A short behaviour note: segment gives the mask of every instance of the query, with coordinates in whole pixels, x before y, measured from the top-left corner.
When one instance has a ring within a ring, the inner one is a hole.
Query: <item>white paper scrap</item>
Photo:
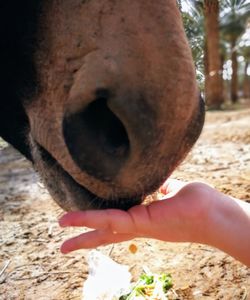
[[[89,269],[89,275],[83,286],[83,293],[82,300],[118,300],[120,296],[121,296],[130,292],[131,279],[132,277],[129,271],[129,267],[124,265],[119,264],[113,261],[111,258],[104,255],[98,251],[94,250],[89,253],[88,259]]]

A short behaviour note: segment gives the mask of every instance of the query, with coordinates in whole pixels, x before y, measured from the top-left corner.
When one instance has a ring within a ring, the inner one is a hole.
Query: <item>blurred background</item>
[[[221,109],[233,104],[235,106],[243,103],[250,104],[250,0],[203,0],[199,1],[191,0],[177,0],[178,4],[182,14],[185,29],[191,48],[197,72],[197,79],[208,109]]]

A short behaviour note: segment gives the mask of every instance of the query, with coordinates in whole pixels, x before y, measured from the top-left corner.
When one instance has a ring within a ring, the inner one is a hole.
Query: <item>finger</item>
[[[160,192],[167,195],[167,194],[171,194],[171,197],[174,193],[175,194],[186,185],[189,183],[187,183],[179,180],[173,179],[167,179],[160,188]]]
[[[128,233],[135,231],[133,220],[128,212],[116,209],[107,209],[105,210],[96,210],[82,211],[70,212],[64,215],[59,221],[60,226],[64,227],[69,226],[84,226],[89,228],[100,229],[110,229],[111,232]]]
[[[64,254],[69,253],[69,252],[81,249],[88,249],[95,248],[102,245],[105,245],[113,243],[117,243],[129,240],[134,238],[135,236],[131,234],[118,234],[111,232],[113,231],[105,230],[95,230],[80,235],[76,237],[70,239],[64,242],[61,247],[61,252]]]

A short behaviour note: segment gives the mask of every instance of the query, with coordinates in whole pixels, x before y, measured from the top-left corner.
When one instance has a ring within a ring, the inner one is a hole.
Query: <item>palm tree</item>
[[[197,81],[198,81],[200,89],[204,91],[204,18],[203,14],[199,11],[198,7],[190,6],[188,11],[183,11],[182,9],[182,14],[183,22],[186,34],[191,48],[193,59],[195,64]]]
[[[223,85],[221,64],[220,49],[219,26],[219,0],[204,0],[203,5],[204,14],[205,36],[205,66],[206,72],[205,91],[207,106],[212,109],[220,109],[224,101],[223,92]]]
[[[244,31],[247,18],[250,17],[250,4],[249,0],[178,0],[181,8],[184,3],[185,7],[189,7],[188,11],[182,11],[185,29],[190,42],[194,60],[198,71],[198,75],[205,74],[205,96],[208,107],[213,108],[219,108],[223,102],[223,81],[222,77],[223,69],[223,65],[228,56],[228,49],[230,49],[230,58],[232,62],[232,76],[230,88],[230,97],[233,103],[237,101],[238,83],[238,72],[237,52],[238,42],[240,37]],[[203,76],[198,76],[199,80]],[[246,69],[249,68],[247,64]],[[220,37],[218,33],[220,31]]]
[[[189,11],[183,13],[184,26],[186,31],[187,36],[191,45],[193,56],[199,75],[203,72],[205,76],[205,97],[208,108],[215,109],[219,109],[224,102],[223,93],[222,69],[219,47],[219,0],[184,0],[189,7]]]
[[[248,70],[250,67],[250,20],[249,20],[246,31],[241,38],[239,42],[239,52],[244,58],[245,66],[244,64],[243,91],[243,97],[246,99],[250,99],[250,75],[248,74]]]
[[[245,32],[247,18],[249,18],[250,14],[250,4],[249,0],[225,0],[221,2],[221,22],[220,27],[221,31],[222,39],[229,43],[230,47],[232,66],[231,92],[230,90],[231,100],[233,103],[237,102],[238,96],[238,78],[237,43],[242,34]]]

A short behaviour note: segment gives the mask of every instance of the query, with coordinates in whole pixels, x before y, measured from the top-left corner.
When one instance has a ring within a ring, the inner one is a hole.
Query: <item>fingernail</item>
[[[65,249],[64,250],[64,245],[61,245],[60,250],[62,254],[67,254],[70,252],[68,251]]]
[[[66,227],[67,225],[66,223],[65,225],[64,217],[61,217],[58,221],[60,227]]]

